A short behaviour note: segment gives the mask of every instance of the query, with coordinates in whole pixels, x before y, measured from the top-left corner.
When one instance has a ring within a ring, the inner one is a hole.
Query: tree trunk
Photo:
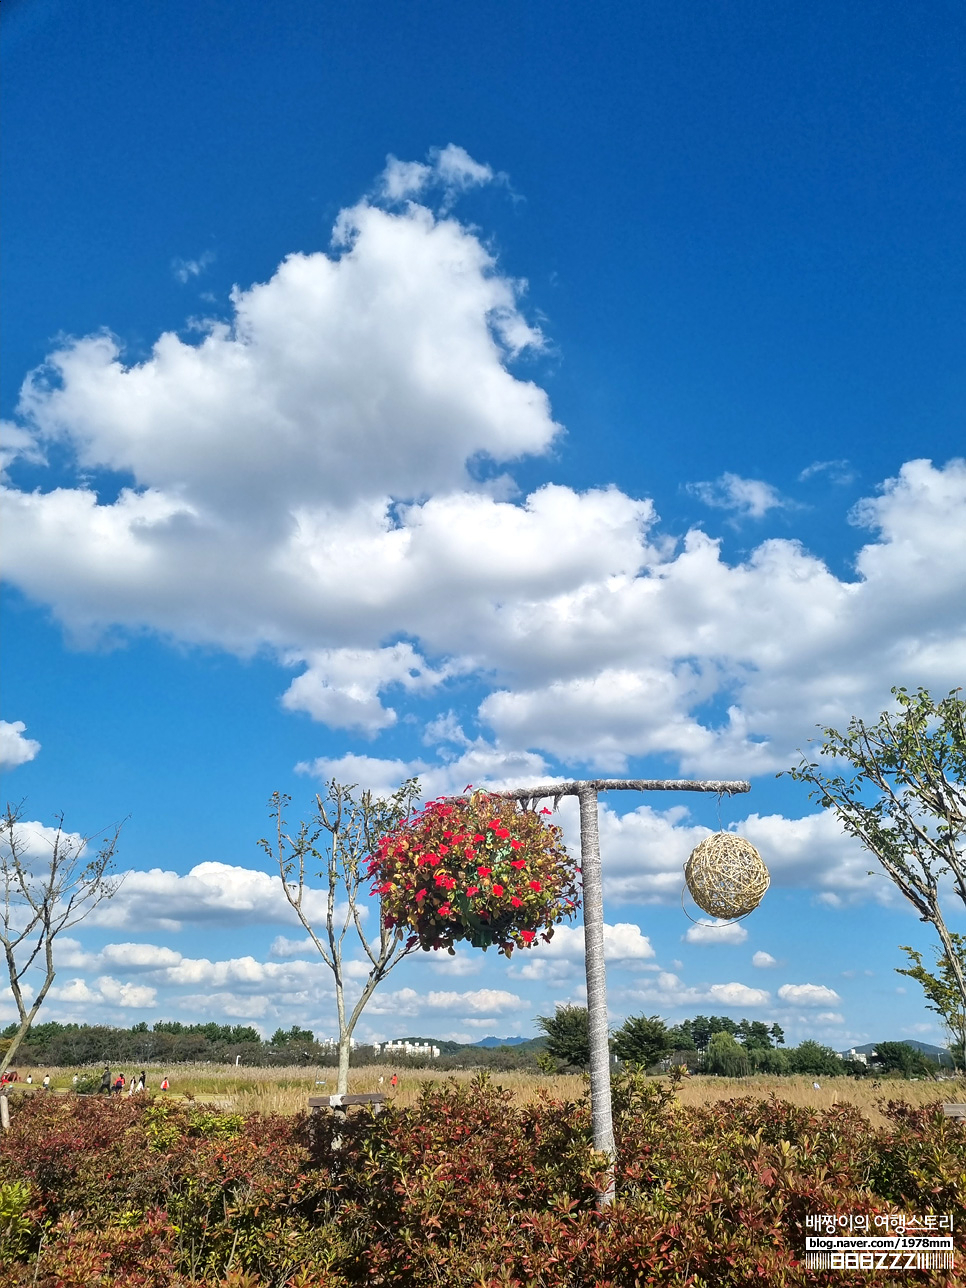
[[[22,1020],[18,1033],[14,1035],[9,1046],[0,1061],[0,1074],[6,1072],[11,1066],[24,1038],[29,1030],[30,1026],[45,998],[55,976],[53,971],[50,971],[40,992],[34,1002],[30,1010]]]
[[[349,1032],[342,1032],[340,1035],[338,1051],[338,1070],[336,1090],[338,1094],[348,1093],[348,1086],[351,1044],[351,1036]]]
[[[612,1114],[603,924],[602,877],[599,841],[597,791],[592,785],[585,785],[579,793],[583,900],[590,1059],[591,1104],[594,1148],[602,1154],[607,1177],[599,1196],[599,1206],[613,1203],[615,1195],[614,1169],[615,1149]]]

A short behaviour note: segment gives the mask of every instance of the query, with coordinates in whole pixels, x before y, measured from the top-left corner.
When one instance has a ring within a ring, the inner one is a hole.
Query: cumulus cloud
[[[120,890],[91,914],[89,924],[115,928],[180,930],[183,924],[216,923],[222,926],[278,923],[295,926],[298,922],[282,891],[279,878],[258,870],[206,860],[194,866],[184,875],[160,869],[126,872]],[[326,900],[321,891],[309,888],[306,899],[307,915],[321,923],[325,916]]]
[[[66,443],[87,482],[45,490],[7,485],[7,574],[79,636],[125,626],[244,652],[271,649],[283,664],[303,667],[285,693],[284,705],[331,725],[374,735],[398,722],[407,702],[435,693],[446,708],[446,687],[456,674],[472,676],[484,689],[477,714],[485,729],[450,749],[481,773],[498,762],[527,774],[546,757],[621,773],[630,757],[659,754],[692,775],[758,775],[788,766],[818,725],[880,711],[893,683],[948,689],[960,680],[966,591],[966,462],[911,461],[852,511],[862,543],[849,576],[840,576],[795,540],[768,539],[735,562],[706,533],[662,534],[651,500],[606,487],[583,491],[550,484],[518,497],[496,471],[551,449],[560,432],[544,388],[521,374],[520,360],[544,352],[545,339],[524,308],[522,283],[508,276],[478,233],[447,212],[454,194],[500,177],[452,144],[415,163],[390,158],[376,195],[340,212],[329,251],[288,256],[268,280],[233,292],[226,317],[185,338],[167,332],[139,362],[107,331],[64,342],[23,385],[13,445],[18,453]],[[769,482],[728,474],[697,487],[704,500],[749,519],[789,505]]]
[[[810,1007],[839,1003],[842,999],[834,990],[825,986],[806,983],[804,984],[784,984],[778,990],[778,997],[789,1005]]]
[[[584,930],[582,926],[572,926],[564,923],[556,927],[549,943],[537,942],[524,953],[519,953],[510,970],[511,976],[518,979],[560,982],[582,970],[585,957]],[[655,951],[648,937],[642,934],[639,926],[633,923],[605,923],[603,928],[605,961],[631,968],[655,957]]]
[[[728,922],[719,918],[712,920],[702,919],[689,927],[683,938],[686,942],[704,944],[739,944],[747,939],[748,933],[744,926],[736,922]]]
[[[752,965],[758,968],[770,968],[778,965],[778,961],[769,953],[762,950],[758,950],[753,954],[752,961]]]
[[[651,1004],[669,1009],[674,1007],[713,1004],[728,1008],[757,1007],[767,1005],[772,999],[767,991],[748,986],[739,982],[722,983],[699,987],[685,985],[678,975],[672,972],[663,971],[641,985],[622,990],[620,995],[631,1002]]]
[[[20,721],[10,722],[0,719],[0,770],[9,770],[34,759],[40,750],[41,744],[37,741],[24,736],[26,725]]]
[[[443,148],[432,148],[427,162],[402,161],[390,154],[378,185],[381,195],[390,202],[405,201],[422,195],[434,187],[442,189],[444,209],[448,209],[459,194],[472,188],[497,182],[506,183],[506,175],[494,173],[491,166],[476,161],[461,147],[452,143]]]
[[[52,986],[48,995],[51,1001],[69,1005],[118,1007],[126,1009],[149,1009],[156,1006],[157,990],[153,987],[122,982],[110,976],[100,976],[91,984],[80,978],[75,978],[63,983]]]
[[[789,504],[773,486],[761,480],[744,478],[731,472],[726,472],[712,482],[697,482],[689,485],[689,490],[707,506],[733,511],[738,518],[761,518],[771,510],[785,507]]]
[[[382,706],[379,693],[393,684],[411,693],[427,692],[452,675],[453,667],[434,670],[417,654],[410,643],[399,643],[394,646],[380,649],[334,649],[313,651],[305,659],[308,668],[293,681],[282,698],[283,707],[293,711],[305,711],[315,719],[335,728],[356,729],[368,734],[374,734],[396,722],[396,711]]]

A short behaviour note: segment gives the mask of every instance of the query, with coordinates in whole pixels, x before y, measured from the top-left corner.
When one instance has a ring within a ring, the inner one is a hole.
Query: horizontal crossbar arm
[[[750,792],[750,783],[745,781],[693,780],[658,780],[594,779],[502,791],[493,791],[491,795],[520,800],[527,800],[574,795],[579,796],[581,792],[589,789],[599,792],[614,790],[655,791],[695,791],[730,795]]]

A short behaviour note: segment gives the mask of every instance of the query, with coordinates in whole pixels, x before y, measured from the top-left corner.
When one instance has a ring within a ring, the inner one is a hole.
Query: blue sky
[[[901,942],[932,952],[928,932],[798,785],[775,777],[822,724],[882,711],[894,683],[946,691],[963,680],[966,520],[963,14],[959,5],[474,5],[171,3],[161,7],[9,0],[2,16],[6,66],[3,382],[5,521],[3,742],[5,800],[21,801],[36,838],[60,810],[85,835],[126,816],[119,866],[130,874],[110,908],[63,946],[47,1017],[112,1022],[196,1017],[333,1030],[330,983],[290,920],[257,846],[276,787],[305,811],[326,776],[382,788],[419,772],[429,793],[602,774],[751,777],[753,791],[720,812],[761,848],[774,880],[761,909],[738,928],[697,930],[680,910],[681,865],[718,816],[713,798],[608,797],[602,816],[612,1015],[721,1013],[763,1019],[840,1047],[888,1036],[942,1037],[915,986],[895,975]],[[579,932],[571,928],[540,953],[404,962],[363,1017],[359,1036],[531,1034],[535,1015],[583,995]]]

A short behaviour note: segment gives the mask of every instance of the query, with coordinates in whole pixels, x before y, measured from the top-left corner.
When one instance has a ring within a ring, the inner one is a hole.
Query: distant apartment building
[[[417,1057],[435,1059],[440,1057],[440,1048],[429,1043],[413,1043],[409,1041],[391,1040],[382,1044],[376,1043],[372,1044],[375,1054],[379,1055],[403,1057]]]

